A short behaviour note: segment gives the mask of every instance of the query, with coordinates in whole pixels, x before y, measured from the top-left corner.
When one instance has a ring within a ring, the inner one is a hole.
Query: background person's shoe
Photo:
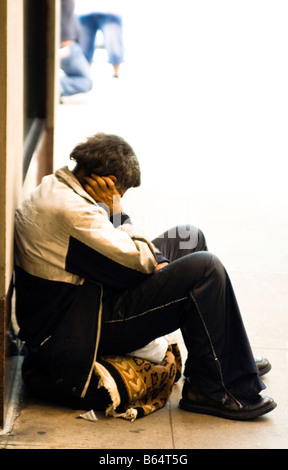
[[[212,415],[228,419],[239,420],[247,420],[256,418],[272,411],[277,406],[273,399],[265,396],[258,395],[254,401],[247,405],[242,406],[235,400],[231,397],[229,397],[228,401],[224,404],[210,398],[197,390],[186,380],[183,387],[182,398],[179,403],[180,408],[191,412]]]

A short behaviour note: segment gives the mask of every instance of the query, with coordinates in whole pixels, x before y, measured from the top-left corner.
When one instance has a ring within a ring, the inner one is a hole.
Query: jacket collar
[[[86,192],[76,177],[69,169],[67,166],[66,166],[56,170],[55,175],[57,179],[65,184],[71,188],[75,192],[80,196],[84,198],[96,205],[96,203],[94,199]]]

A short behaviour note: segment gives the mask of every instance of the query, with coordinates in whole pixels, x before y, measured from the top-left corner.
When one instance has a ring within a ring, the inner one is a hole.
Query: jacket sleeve
[[[105,210],[97,205],[85,207],[75,216],[73,224],[70,228],[69,235],[68,249],[66,257],[66,270],[70,272],[111,287],[120,289],[135,286],[153,273],[158,262],[157,257],[157,252],[153,244],[135,230],[129,219],[124,218],[126,222],[115,228],[109,219]]]
[[[129,223],[132,224],[130,217],[126,213],[122,212],[122,213],[114,215],[115,216],[110,217],[110,220],[113,224],[115,228],[116,228],[125,223]],[[166,257],[165,257],[161,251],[154,245],[155,252],[157,263],[158,264],[165,262],[169,263],[171,261]]]

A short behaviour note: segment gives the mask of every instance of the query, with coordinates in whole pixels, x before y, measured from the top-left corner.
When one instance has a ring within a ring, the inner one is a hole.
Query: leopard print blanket
[[[182,364],[180,351],[177,344],[173,344],[168,347],[166,354],[162,362],[159,365],[137,357],[123,356],[106,356],[99,359],[95,364],[95,372],[99,377],[99,387],[105,387],[108,391],[111,399],[111,403],[106,410],[106,415],[124,418],[133,421],[137,419],[150,414],[164,407],[171,395],[173,384],[178,381],[181,376]]]

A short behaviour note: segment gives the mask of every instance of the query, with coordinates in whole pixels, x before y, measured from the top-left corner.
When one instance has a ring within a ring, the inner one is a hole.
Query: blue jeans
[[[78,18],[82,28],[79,41],[83,51],[89,63],[92,62],[95,49],[95,42],[97,31],[101,30],[104,37],[104,43],[108,56],[108,62],[113,65],[120,65],[124,60],[123,36],[122,23],[122,19],[119,15],[91,13],[93,14],[83,15]]]
[[[208,251],[203,233],[195,227],[189,225],[186,230],[178,227],[176,231],[166,233],[153,242],[171,262],[138,286],[121,292],[109,292],[104,289],[102,327],[98,355],[121,354],[138,349],[157,337],[168,334],[180,328],[188,353],[184,374],[196,388],[214,399],[224,403],[230,394],[245,405],[266,387],[259,378],[256,365],[230,280],[226,271],[219,259]],[[189,233],[188,241],[183,242]]]
[[[60,86],[61,90],[60,92],[61,96],[69,96],[74,94],[87,92],[91,90],[93,83],[91,78],[90,67],[83,53],[81,48],[78,43],[74,42],[67,46],[66,53],[65,57],[61,59],[60,65],[64,75],[60,77]]]

